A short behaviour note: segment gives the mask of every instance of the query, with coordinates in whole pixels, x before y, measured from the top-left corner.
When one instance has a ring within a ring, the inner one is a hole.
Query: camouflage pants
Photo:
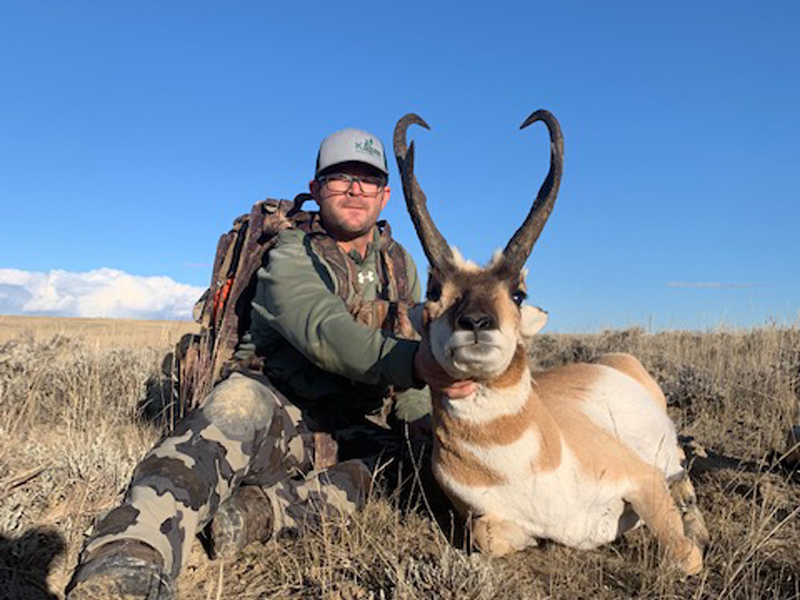
[[[324,470],[313,470],[314,441],[309,418],[274,389],[261,381],[235,372],[215,388],[197,409],[180,422],[173,433],[158,443],[137,467],[122,505],[112,510],[97,522],[84,550],[89,552],[107,542],[124,539],[135,539],[147,543],[162,554],[166,571],[176,576],[187,559],[195,535],[210,521],[220,505],[241,484],[261,485],[273,505],[274,535],[303,529],[306,524],[321,514],[336,515],[349,513],[362,506],[370,485],[374,460],[351,459]],[[371,437],[373,449],[386,446],[386,441],[359,426],[348,431],[352,438]]]

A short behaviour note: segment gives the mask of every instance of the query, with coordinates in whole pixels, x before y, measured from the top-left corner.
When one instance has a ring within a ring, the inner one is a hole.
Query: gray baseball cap
[[[315,176],[329,167],[338,164],[348,162],[360,162],[371,166],[388,176],[388,167],[383,145],[378,137],[365,131],[351,128],[347,128],[330,135],[323,140],[320,146],[316,164]]]

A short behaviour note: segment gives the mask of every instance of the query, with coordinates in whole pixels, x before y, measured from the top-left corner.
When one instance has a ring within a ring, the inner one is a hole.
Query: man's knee
[[[271,503],[274,520],[274,532],[277,537],[293,532],[297,533],[318,527],[323,520],[332,521],[353,513],[363,507],[369,495],[372,484],[372,473],[362,461],[356,459],[340,463],[328,469],[311,473],[304,478],[284,479],[271,486],[264,488],[264,492]]]
[[[281,403],[274,391],[259,381],[234,372],[229,378],[217,385],[199,407],[205,418],[229,438],[237,440],[252,440],[257,430],[262,430],[267,428]]]

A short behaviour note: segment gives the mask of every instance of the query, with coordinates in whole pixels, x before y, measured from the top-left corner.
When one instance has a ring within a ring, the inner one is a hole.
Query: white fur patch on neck
[[[477,391],[466,398],[454,400],[449,398],[444,398],[442,403],[443,409],[456,418],[473,423],[487,422],[503,416],[517,414],[526,404],[532,391],[530,370],[525,368],[518,382],[511,386],[500,388],[492,388],[483,384],[478,384]]]

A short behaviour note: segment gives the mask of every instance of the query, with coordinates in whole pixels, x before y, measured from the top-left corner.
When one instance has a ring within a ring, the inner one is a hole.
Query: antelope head
[[[406,145],[407,128],[413,123],[429,129],[427,123],[415,114],[409,114],[400,119],[394,131],[394,148],[402,180],[404,194],[410,215],[430,266],[426,297],[419,323],[423,337],[429,341],[434,357],[451,376],[482,381],[493,379],[505,372],[525,338],[533,335],[543,327],[546,320],[545,312],[524,303],[526,292],[524,265],[552,210],[558,191],[563,168],[563,140],[559,124],[550,112],[538,109],[521,124],[522,129],[537,121],[543,121],[548,128],[551,148],[549,171],[525,220],[502,251],[497,253],[488,265],[482,268],[462,258],[456,250],[450,247],[433,222],[427,209],[426,198],[414,173],[414,143]]]

